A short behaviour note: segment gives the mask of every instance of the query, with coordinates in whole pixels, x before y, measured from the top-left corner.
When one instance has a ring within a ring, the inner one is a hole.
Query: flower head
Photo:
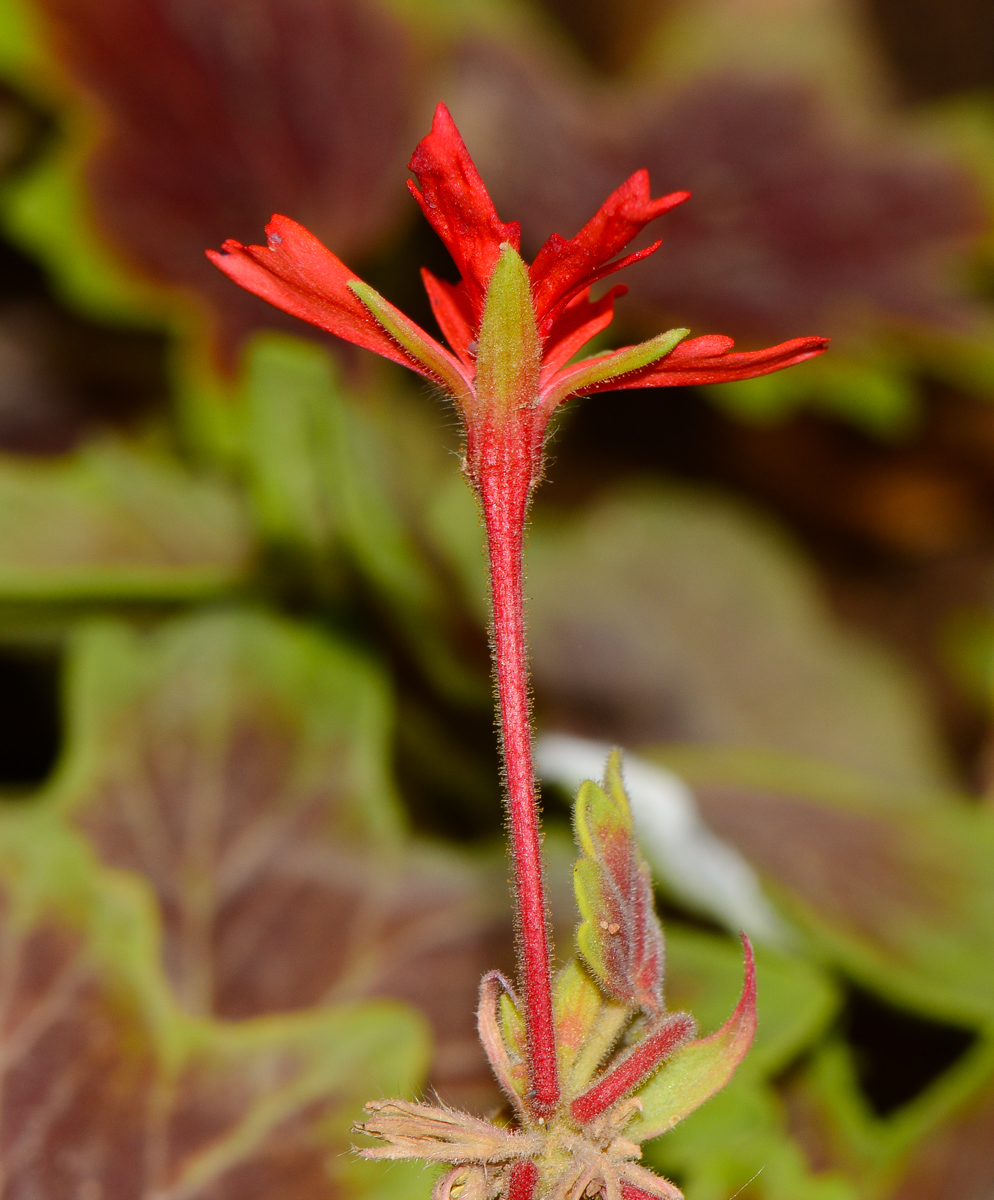
[[[519,225],[501,221],[446,107],[438,105],[431,131],[416,148],[409,165],[421,185],[410,190],[450,253],[461,275],[458,283],[445,282],[423,269],[423,282],[447,346],[440,343],[362,281],[309,232],[286,216],[275,215],[267,228],[268,246],[245,246],[233,239],[208,254],[214,263],[242,287],[297,317],[405,366],[441,386],[457,404],[467,429],[467,471],[478,489],[497,433],[514,429],[513,444],[527,454],[529,486],[539,474],[544,434],[552,411],[569,397],[612,389],[714,383],[766,374],[822,353],[826,338],[797,338],[763,350],[735,353],[732,339],[718,334],[688,339],[689,329],[673,329],[638,345],[571,362],[580,350],[611,323],[615,300],[628,289],[617,284],[597,300],[590,299],[591,286],[606,276],[653,253],[661,243],[617,257],[650,222],[689,198],[688,192],[674,192],[653,201],[644,169],[627,178],[572,240],[553,233],[529,266],[521,259]],[[513,449],[506,437],[496,437],[504,450]]]

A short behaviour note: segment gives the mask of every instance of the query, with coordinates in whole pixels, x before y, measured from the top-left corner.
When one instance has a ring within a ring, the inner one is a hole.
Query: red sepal
[[[601,278],[655,251],[659,243],[615,261],[610,261],[651,221],[689,198],[690,193],[684,191],[671,193],[654,201],[650,198],[648,173],[644,169],[636,172],[615,191],[574,238],[567,240],[554,233],[540,249],[530,269],[537,320],[541,334],[547,333],[564,308],[575,295]]]
[[[579,395],[630,388],[702,385],[752,378],[774,372],[818,356],[827,349],[829,339],[818,336],[798,338],[761,350],[731,353],[735,340],[723,335],[705,335],[681,343],[665,358],[640,371],[580,390]]]
[[[459,270],[477,323],[481,315],[486,291],[503,243],[509,243],[518,251],[520,247],[520,226],[516,223],[505,224],[499,220],[491,199],[445,105],[439,103],[435,112],[431,131],[418,145],[409,163],[409,169],[417,175],[421,190],[409,182],[408,186],[428,220],[445,245]]]
[[[227,240],[220,251],[208,250],[207,255],[213,263],[239,285],[280,309],[348,341],[405,366],[429,378],[434,377],[390,337],[348,287],[348,283],[359,278],[310,232],[289,218],[276,214],[266,227],[268,246],[244,245],[232,239]]]
[[[649,1078],[669,1055],[692,1037],[696,1026],[693,1018],[688,1013],[676,1013],[665,1019],[632,1048],[603,1076],[572,1102],[571,1115],[578,1124],[586,1125],[623,1097],[633,1091]]]

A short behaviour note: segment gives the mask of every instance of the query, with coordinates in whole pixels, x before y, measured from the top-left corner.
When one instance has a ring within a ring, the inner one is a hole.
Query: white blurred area
[[[784,948],[791,940],[791,932],[763,893],[756,872],[735,848],[716,836],[702,820],[692,791],[678,776],[631,753],[623,752],[623,776],[642,850],[659,880],[674,898],[691,910],[711,918],[735,933],[743,931],[757,942]],[[569,735],[551,734],[539,737],[534,751],[539,776],[574,792],[584,780],[602,780],[607,757],[613,747],[605,743]]]

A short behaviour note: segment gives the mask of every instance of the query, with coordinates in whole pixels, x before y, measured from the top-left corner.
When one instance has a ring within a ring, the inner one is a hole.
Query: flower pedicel
[[[731,338],[673,329],[637,345],[573,361],[580,350],[610,324],[622,284],[591,301],[590,289],[598,280],[654,252],[660,243],[617,257],[647,224],[690,197],[682,191],[652,200],[646,171],[638,171],[619,187],[572,240],[552,234],[529,266],[520,256],[520,227],[500,220],[446,107],[438,105],[432,128],[411,157],[412,193],[448,249],[462,277],[456,285],[421,272],[446,348],[361,280],[301,225],[278,214],[267,227],[268,246],[245,246],[231,239],[208,256],[236,283],[294,316],[411,369],[441,387],[457,406],[465,431],[464,471],[482,506],[490,568],[493,652],[514,870],[521,998],[498,972],[483,978],[478,1021],[481,1040],[513,1111],[513,1125],[493,1123],[442,1107],[396,1101],[371,1102],[361,1131],[385,1144],[361,1151],[366,1157],[419,1158],[452,1166],[434,1187],[437,1200],[574,1200],[600,1194],[607,1200],[679,1199],[680,1190],[637,1164],[640,1142],[663,1132],[726,1084],[751,1042],[755,1026],[755,977],[748,941],[743,996],[725,1027],[697,1041],[691,1016],[666,1011],[663,999],[663,942],[646,867],[637,849],[617,755],[609,761],[603,787],[585,783],[577,796],[574,824],[582,853],[574,874],[581,921],[576,937],[580,955],[553,978],[534,775],[523,612],[522,551],[528,505],[542,473],[545,434],[553,411],[572,396],[623,388],[707,384],[759,376],[823,353],[826,338],[800,337],[763,350],[735,353]]]

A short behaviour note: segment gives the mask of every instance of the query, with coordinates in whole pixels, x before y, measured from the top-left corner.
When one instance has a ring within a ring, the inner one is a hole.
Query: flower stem
[[[500,730],[514,867],[518,945],[525,1005],[529,1078],[528,1106],[537,1118],[550,1115],[560,1100],[551,992],[550,943],[543,876],[538,809],[532,757],[530,706],[523,609],[523,547],[525,522],[532,481],[532,463],[527,456],[512,455],[498,466],[479,472],[476,479],[483,508],[489,556],[492,611],[492,649],[498,696]]]

